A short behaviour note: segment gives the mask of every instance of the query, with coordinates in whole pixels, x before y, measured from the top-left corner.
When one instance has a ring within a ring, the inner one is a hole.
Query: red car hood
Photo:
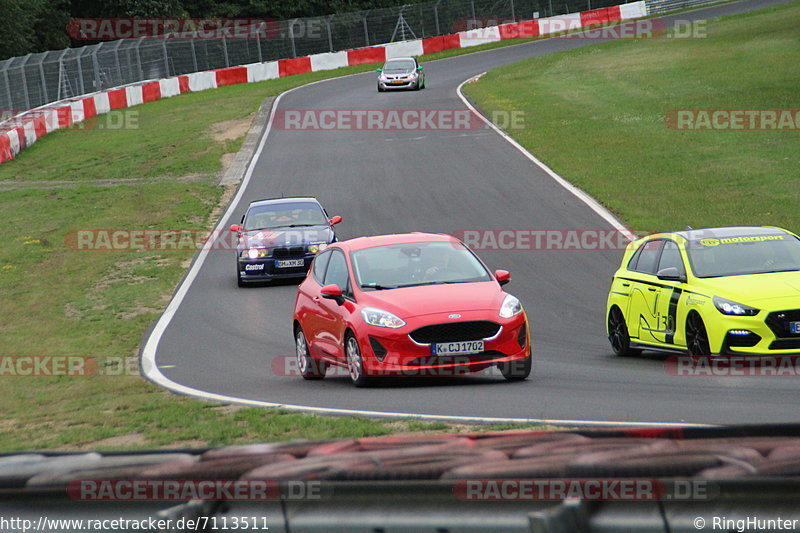
[[[388,311],[404,319],[416,316],[443,313],[484,310],[499,311],[503,301],[505,294],[495,281],[419,286],[376,291],[364,291],[357,301],[365,307],[374,307]]]

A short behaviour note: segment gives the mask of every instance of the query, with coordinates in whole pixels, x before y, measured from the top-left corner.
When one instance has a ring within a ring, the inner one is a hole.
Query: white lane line
[[[546,424],[556,426],[631,427],[708,427],[704,424],[665,423],[659,422],[597,421],[561,419],[486,417],[389,412],[296,405],[262,401],[223,395],[197,389],[172,381],[161,372],[156,362],[156,352],[162,336],[184,299],[191,285],[196,278],[209,252],[213,247],[213,239],[209,239],[201,250],[186,276],[148,338],[141,356],[143,375],[152,382],[173,392],[202,399],[256,407],[265,407],[320,414],[363,416],[382,418],[400,418],[472,423]],[[256,164],[265,146],[273,125],[275,114],[284,95],[304,87],[342,78],[337,77],[300,86],[282,93],[275,99],[266,128],[255,153],[250,162],[242,182],[233,200],[212,234],[219,235],[242,197],[252,176]],[[487,121],[490,126],[503,135],[494,125]],[[551,175],[567,183],[550,170]],[[536,159],[519,147],[529,158]],[[625,227],[609,214],[620,227]],[[472,106],[465,102],[474,111],[481,116]],[[549,170],[544,164],[539,163],[544,169]],[[581,191],[587,198],[592,199]],[[461,85],[458,90],[460,96]]]
[[[522,153],[527,158],[539,167],[560,185],[587,205],[593,211],[629,239],[634,240],[635,236],[628,228],[607,209],[598,202],[594,198],[559,175],[530,152],[504,131],[488,119],[474,107],[464,95],[462,91],[464,85],[476,81],[487,73],[483,72],[466,80],[459,85],[456,91],[462,103],[499,135]]]

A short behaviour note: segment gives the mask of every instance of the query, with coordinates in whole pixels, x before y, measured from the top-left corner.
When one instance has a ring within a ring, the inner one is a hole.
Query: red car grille
[[[500,329],[500,324],[490,321],[463,321],[457,322],[437,324],[420,327],[410,332],[409,336],[417,343],[424,344],[447,342],[473,341],[492,337],[498,333]]]

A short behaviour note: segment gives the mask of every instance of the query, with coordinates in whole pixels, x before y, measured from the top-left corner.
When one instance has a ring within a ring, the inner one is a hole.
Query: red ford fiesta
[[[332,244],[316,257],[307,277],[299,287],[294,310],[294,334],[299,370],[305,379],[322,379],[331,365],[347,368],[354,385],[362,386],[379,376],[451,375],[478,371],[496,365],[507,380],[523,380],[530,375],[532,363],[531,339],[526,315],[519,300],[501,289],[511,279],[508,272],[499,270],[492,274],[478,257],[459,240],[447,235],[414,233],[357,238]]]

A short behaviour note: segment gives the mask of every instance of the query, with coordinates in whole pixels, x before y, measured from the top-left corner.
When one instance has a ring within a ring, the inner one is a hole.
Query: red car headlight
[[[363,319],[367,324],[375,326],[396,329],[404,326],[406,323],[401,319],[395,315],[386,311],[380,309],[367,307],[361,310],[361,314]]]
[[[523,309],[520,301],[515,297],[509,294],[505,298],[499,312],[499,316],[502,318],[510,318],[522,312]]]

